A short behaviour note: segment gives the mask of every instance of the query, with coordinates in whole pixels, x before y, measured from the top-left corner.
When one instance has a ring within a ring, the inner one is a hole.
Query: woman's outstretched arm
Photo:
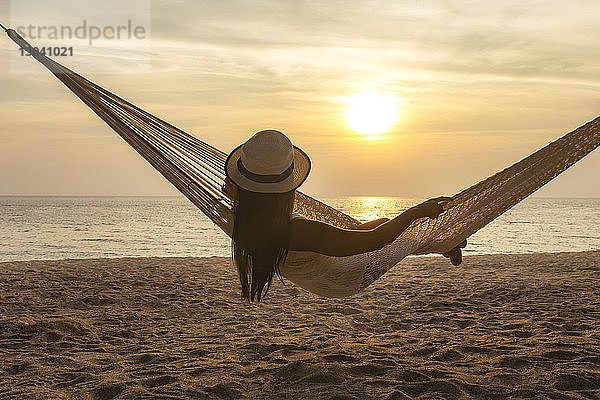
[[[378,219],[369,221],[361,224],[355,227],[354,229],[359,230],[366,230],[373,229],[384,223],[389,221],[391,219],[387,218],[380,218]]]
[[[339,228],[318,221],[302,219],[294,219],[292,222],[290,242],[290,250],[301,251],[310,251],[331,256],[345,256],[363,253],[380,249],[394,240],[415,220],[422,217],[436,218],[443,211],[442,203],[449,198],[435,198],[427,201],[409,209],[392,219],[382,223],[370,229],[345,229]]]

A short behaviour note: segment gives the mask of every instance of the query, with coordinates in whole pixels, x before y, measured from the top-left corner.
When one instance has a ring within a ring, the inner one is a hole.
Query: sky
[[[313,170],[301,190],[314,196],[399,196],[417,198],[451,195],[499,171],[600,114],[600,2],[594,1],[338,1],[239,1],[147,1],[148,37],[142,53],[129,52],[113,42],[99,41],[94,49],[77,49],[76,55],[57,60],[120,96],[227,152],[261,129],[279,129],[311,156]],[[172,195],[178,192],[35,60],[14,57],[18,49],[4,36],[0,43],[0,195]],[[399,120],[377,140],[365,140],[365,135],[350,128],[346,120],[347,98],[372,90],[398,99]],[[598,149],[536,194],[545,197],[600,197],[600,153]],[[0,3],[0,22],[14,26],[48,18],[73,17],[74,0],[52,2],[52,15],[41,6],[18,9],[7,1]],[[95,5],[82,17],[92,20],[119,9],[125,19],[131,11],[89,1]],[[99,72],[90,67],[107,66]]]

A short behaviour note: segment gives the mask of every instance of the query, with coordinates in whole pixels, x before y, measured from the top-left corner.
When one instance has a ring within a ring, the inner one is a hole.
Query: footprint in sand
[[[572,374],[561,374],[557,376],[553,386],[556,390],[565,391],[571,391],[590,390],[594,390],[600,388],[599,384],[592,381],[581,376],[576,375]]]
[[[365,364],[353,366],[348,369],[349,373],[355,376],[361,377],[366,376],[383,376],[392,368],[373,364]]]
[[[221,399],[239,399],[244,397],[241,385],[234,382],[226,382],[215,385],[202,389],[207,392],[216,396]]]
[[[439,353],[432,357],[433,360],[447,362],[451,362],[460,360],[464,358],[464,356],[459,352],[454,349],[449,349],[441,351]]]
[[[575,359],[581,357],[581,354],[579,353],[574,352],[565,350],[554,350],[556,351],[551,351],[543,353],[542,357],[548,358],[557,361],[566,361]]]
[[[168,385],[179,380],[177,377],[169,375],[158,376],[160,377],[149,378],[142,381],[142,385],[147,388],[153,388]]]
[[[125,384],[117,383],[103,383],[95,388],[91,391],[91,395],[94,400],[111,400],[117,398],[126,388]]]
[[[416,370],[412,370],[408,369],[410,370],[405,370],[403,371],[397,376],[398,380],[408,382],[422,382],[430,380],[429,376],[420,372]]]
[[[342,354],[334,354],[330,355],[326,355],[322,358],[326,361],[332,362],[347,363],[355,363],[359,361],[359,358],[350,355]]]
[[[431,398],[458,399],[464,394],[460,388],[453,383],[440,380],[435,381],[404,384],[398,385],[396,389],[400,389],[404,393],[414,398],[426,395],[433,394],[436,396],[427,398]]]
[[[501,358],[497,364],[498,367],[505,368],[520,369],[530,365],[532,363],[528,359],[518,356],[506,356]]]
[[[513,336],[520,338],[529,338],[535,335],[534,334],[534,333],[529,331],[519,330],[513,330],[512,333]]]

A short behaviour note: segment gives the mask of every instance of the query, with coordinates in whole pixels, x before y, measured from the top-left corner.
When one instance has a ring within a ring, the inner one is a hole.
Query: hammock
[[[346,257],[331,257],[309,252],[290,252],[287,261],[281,268],[282,275],[296,284],[323,297],[342,297],[359,293],[407,256],[447,252],[554,178],[600,145],[600,116],[546,146],[519,162],[457,194],[445,206],[445,211],[436,219],[422,218],[415,221],[392,243],[377,251]],[[211,220],[231,237],[233,218],[231,201],[221,190],[224,179],[224,164],[227,154],[141,109],[38,52],[12,29],[5,29],[10,38],[49,70]],[[308,218],[344,228],[356,227],[359,221],[301,192],[297,192],[294,210]]]

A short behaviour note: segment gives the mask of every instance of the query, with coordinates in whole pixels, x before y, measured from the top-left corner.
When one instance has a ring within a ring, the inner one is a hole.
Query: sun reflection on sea
[[[359,196],[355,197],[342,197],[329,200],[333,206],[351,215],[362,222],[368,221],[384,217],[388,218],[392,218],[405,210],[418,203],[419,199],[402,198],[394,197],[374,197]]]
[[[356,207],[362,211],[356,216],[358,220],[364,221],[368,221],[376,219],[383,217],[389,217],[388,213],[383,210],[389,209],[389,204],[392,199],[381,198],[375,197],[366,197],[364,198],[357,198],[355,201]]]

